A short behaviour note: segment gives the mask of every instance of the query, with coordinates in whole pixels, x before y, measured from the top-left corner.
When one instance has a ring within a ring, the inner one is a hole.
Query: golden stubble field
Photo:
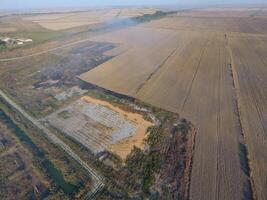
[[[36,23],[48,29],[53,30],[60,30],[72,28],[87,25],[91,26],[106,22],[107,21],[123,18],[128,18],[132,17],[141,16],[144,14],[152,14],[156,12],[156,9],[148,8],[133,8],[131,9],[125,8],[121,9],[103,9],[80,12],[53,13],[43,14],[37,14],[33,16],[26,16],[22,18],[27,21]]]
[[[190,199],[249,199],[253,197],[257,199],[267,199],[266,183],[267,175],[267,151],[266,138],[267,110],[266,67],[267,63],[266,54],[267,49],[266,20],[262,16],[265,11],[259,12],[255,9],[247,14],[242,9],[242,14],[238,18],[236,11],[231,10],[226,17],[221,14],[216,18],[216,12],[206,11],[208,14],[190,12],[184,17],[180,15],[166,18],[123,30],[117,31],[93,38],[92,40],[113,42],[124,47],[119,55],[107,62],[82,75],[81,79],[112,91],[135,97],[151,104],[168,110],[177,112],[191,120],[196,126],[198,131],[196,136],[190,192]]]

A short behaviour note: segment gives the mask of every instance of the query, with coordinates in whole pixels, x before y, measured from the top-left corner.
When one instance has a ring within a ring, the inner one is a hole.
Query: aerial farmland
[[[145,14],[152,14],[156,12],[156,9],[147,8],[141,9],[130,9],[124,8],[126,9],[103,9],[81,12],[60,13],[50,14],[42,14],[34,16],[25,16],[23,19],[27,21],[31,21],[36,23],[48,29],[55,30],[60,30],[65,29],[87,25],[91,26],[96,25],[102,23],[106,23],[106,21],[123,18],[128,18],[132,17],[141,16]]]
[[[11,126],[19,129],[30,142],[26,142],[13,129],[0,134],[0,156],[8,160],[6,166],[16,165],[7,159],[9,154],[15,161],[27,156],[29,163],[24,165],[35,170],[20,173],[29,174],[34,178],[25,190],[42,190],[42,197],[34,192],[30,195],[38,199],[130,199],[237,200],[267,200],[267,145],[266,141],[267,115],[267,8],[263,6],[228,6],[215,8],[170,10],[158,7],[122,7],[74,10],[46,11],[15,14],[3,14],[0,19],[0,74],[0,114],[3,118],[1,123],[10,122]],[[26,194],[17,192],[15,196],[27,199]],[[50,164],[60,177],[52,175]],[[11,190],[13,181],[9,184],[2,185]],[[19,45],[14,41],[29,41]],[[13,174],[20,170],[14,167]],[[14,198],[10,194],[6,199]],[[20,144],[15,149],[15,143]]]
[[[191,120],[198,130],[196,138],[190,193],[191,199],[242,199],[245,191],[253,190],[254,198],[266,199],[266,150],[266,62],[265,58],[266,50],[266,21],[261,17],[250,17],[256,10],[245,11],[241,9],[236,11],[224,11],[217,12],[205,11],[188,12],[182,13],[147,23],[94,38],[95,41],[111,41],[125,45],[127,50],[122,54],[80,76],[85,81],[116,92],[134,97],[148,103],[179,114]],[[227,12],[227,16],[223,15]]]

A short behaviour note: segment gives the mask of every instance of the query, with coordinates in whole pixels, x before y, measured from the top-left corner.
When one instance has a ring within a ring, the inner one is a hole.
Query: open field
[[[13,17],[6,17],[0,18],[0,33],[6,33],[18,31],[22,31],[21,32],[29,30],[37,30],[41,28],[41,26],[32,22],[29,22],[24,20],[19,17],[15,17],[15,16]]]
[[[1,27],[0,32],[3,33],[15,32],[16,30],[16,28],[7,26],[5,27]]]
[[[108,12],[105,10],[100,10],[98,11],[85,12],[77,13],[69,13],[49,14],[42,14],[34,16],[24,17],[24,20],[26,20],[34,22],[48,29],[55,30],[67,29],[70,28],[84,25],[97,24],[105,20],[105,14]],[[117,14],[115,13],[114,12],[114,16],[110,16],[111,18],[115,16]]]
[[[264,8],[264,6],[260,8],[258,7],[234,7],[208,8],[198,9],[187,11],[177,13],[175,16],[190,17],[197,17],[216,18],[231,18],[236,17],[240,18],[245,17],[256,17],[260,16],[265,15],[267,11],[266,6]]]
[[[124,30],[113,32],[112,34],[108,34],[94,38],[91,40],[100,41],[110,41],[116,43],[125,45],[127,49],[125,52],[114,58],[110,62],[106,62],[96,68],[96,69],[82,75],[81,78],[84,79],[103,87],[109,85],[108,89],[131,96],[135,96],[135,94],[150,75],[153,72],[159,68],[164,64],[166,58],[171,57],[190,42],[189,37],[196,37],[196,34],[186,31],[177,32],[169,30],[157,30],[146,28],[135,27]],[[127,84],[121,84],[121,82],[113,80],[119,80],[123,82],[127,82]],[[124,76],[130,74],[134,75],[130,77]],[[113,71],[121,72],[113,74]],[[108,77],[112,74],[112,78]],[[124,67],[126,66],[132,66],[130,67]],[[100,72],[102,76],[99,76]]]
[[[250,199],[255,196],[259,199],[266,199],[266,160],[266,98],[266,60],[265,56],[267,48],[266,37],[266,19],[254,17],[257,9],[247,13],[242,9],[243,17],[233,11],[229,14],[216,16],[216,12],[202,13],[188,12],[185,17],[181,15],[169,17],[123,30],[106,34],[92,39],[99,42],[103,41],[107,42],[122,43],[127,51],[88,72],[80,76],[83,80],[115,92],[131,96],[159,107],[176,112],[189,119],[196,125],[197,129],[190,193],[190,199]]]
[[[0,17],[0,37],[3,38],[28,38],[33,40],[34,44],[40,43],[51,39],[63,34],[58,31],[51,31],[34,22],[28,21],[23,19],[23,17],[18,15],[10,15],[12,16],[8,16]],[[2,49],[0,49],[0,55],[3,53]],[[16,48],[13,48],[15,47],[11,48],[6,49],[6,50],[10,49],[11,50]]]
[[[230,13],[226,16],[217,17],[216,12],[208,14],[205,16],[194,16],[194,12],[191,16],[189,11],[188,16],[179,16],[174,15],[170,17],[164,18],[158,21],[155,21],[148,24],[145,24],[142,26],[147,27],[163,29],[186,30],[200,31],[217,32],[227,32],[250,33],[254,33],[267,34],[267,18],[248,17],[250,16],[241,17],[240,15],[231,17],[232,14]]]
[[[49,14],[37,14],[34,16],[27,16],[22,19],[36,23],[48,29],[55,30],[61,30],[80,26],[87,25],[91,26],[107,22],[119,18],[128,18],[132,17],[141,16],[145,14],[153,14],[157,10],[148,8],[149,9],[133,9],[124,8],[122,9],[103,9],[95,10],[84,12],[63,13]]]
[[[133,146],[143,149],[144,145],[143,141],[148,127],[152,126],[153,124],[147,121],[145,121],[141,115],[127,112],[120,109],[104,101],[94,99],[88,96],[84,96],[82,99],[77,101],[65,108],[59,110],[44,118],[43,120],[49,122],[52,126],[73,138],[91,150],[95,154],[108,150],[118,155],[125,160],[127,155],[131,152]]]
[[[24,38],[31,39],[33,42],[29,45],[14,45],[6,47],[0,43],[0,58],[7,58],[13,54],[13,56],[24,58],[23,55],[30,55],[35,56],[41,54],[47,53],[47,48],[53,49],[63,48],[64,44],[72,45],[82,43],[83,39],[88,40],[89,36],[104,31],[109,31],[113,29],[119,29],[128,26],[132,26],[145,20],[150,20],[155,17],[160,17],[163,13],[157,9],[149,8],[123,8],[119,9],[105,8],[107,9],[85,10],[78,11],[72,10],[68,11],[61,10],[57,12],[47,11],[25,14],[27,13],[12,13],[4,15],[0,17],[0,38]]]

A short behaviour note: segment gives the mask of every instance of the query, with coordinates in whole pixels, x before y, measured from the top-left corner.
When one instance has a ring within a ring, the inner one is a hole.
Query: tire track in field
[[[218,98],[217,96],[218,100],[217,115],[217,128],[216,132],[217,138],[216,152],[217,156],[216,163],[216,187],[215,189],[216,199],[219,199],[219,191],[218,180],[219,172],[218,174],[219,168],[219,164],[218,160],[219,156],[220,138],[221,121],[220,117],[221,113],[221,90],[222,74],[221,69],[222,71],[221,62],[221,50],[219,46],[219,68],[218,72],[219,76],[218,87]]]
[[[176,54],[180,47],[182,50],[186,43],[185,41],[183,45],[182,44],[182,49],[180,45],[179,45],[165,58],[147,78],[146,80],[137,87],[135,94],[137,95],[141,89],[145,86],[147,82],[149,82],[154,75],[159,71],[172,56]]]
[[[208,38],[205,44],[205,48],[202,51],[197,65],[196,68],[195,73],[194,71],[193,77],[189,85],[189,88],[187,89],[187,93],[180,109],[180,112],[178,113],[183,113],[185,105],[191,93],[192,87],[197,74],[199,70],[202,59],[204,55],[208,48],[207,49],[208,45],[208,44],[210,41]]]
[[[179,112],[189,118],[194,119],[195,124],[198,128],[198,138],[196,138],[196,153],[193,160],[193,170],[190,191],[190,199],[197,199],[195,200],[206,199],[215,200],[217,196],[216,192],[220,189],[217,187],[220,178],[217,173],[220,166],[219,160],[218,137],[220,126],[218,122],[221,124],[221,117],[218,113],[219,108],[218,105],[218,97],[220,94],[217,87],[221,87],[218,83],[218,77],[221,75],[218,69],[218,52],[219,48],[215,45],[217,36],[218,35],[214,34],[204,40],[199,48],[198,54],[195,55],[195,59],[190,70],[191,77],[188,77],[187,85],[185,85],[183,99],[182,97],[179,104],[184,106],[179,108],[184,111]],[[199,98],[199,100],[196,104],[195,97],[203,95],[206,97]],[[211,82],[216,84],[206,88],[205,85]],[[210,80],[206,78],[206,74],[212,77]],[[204,125],[209,121],[213,122],[209,125]],[[203,116],[206,112],[210,114],[205,117]],[[213,59],[205,59],[210,57],[211,54]],[[213,98],[207,98],[210,94]]]

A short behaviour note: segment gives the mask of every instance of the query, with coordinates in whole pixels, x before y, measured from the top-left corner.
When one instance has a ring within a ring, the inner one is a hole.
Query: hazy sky
[[[177,4],[184,4],[182,5],[190,4],[194,4],[198,5],[203,4],[220,4],[243,3],[267,3],[267,0],[0,0],[0,9],[21,9],[42,8],[65,7],[83,7],[108,6],[115,5],[113,6],[124,5],[156,5]]]

